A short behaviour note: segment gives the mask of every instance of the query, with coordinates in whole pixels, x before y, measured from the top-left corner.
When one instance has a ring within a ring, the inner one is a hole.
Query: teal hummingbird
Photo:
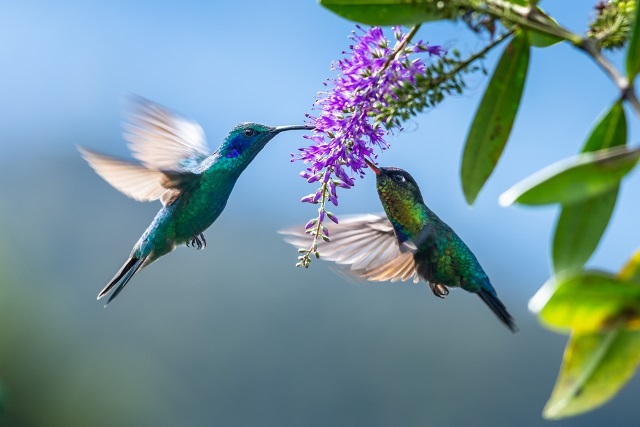
[[[371,281],[400,281],[412,280],[417,284],[421,279],[428,282],[434,295],[443,298],[449,294],[447,287],[458,287],[478,295],[504,324],[514,333],[518,330],[512,317],[499,299],[487,275],[472,252],[459,236],[426,205],[416,181],[407,171],[392,167],[377,167],[367,160],[368,165],[375,174],[377,191],[386,214],[371,214],[348,217],[329,229],[331,242],[319,244],[320,257],[349,267],[348,272]],[[288,242],[298,247],[308,244],[308,235],[298,227],[282,231]]]
[[[124,137],[128,142],[133,156],[142,163],[125,161],[104,155],[79,147],[81,154],[97,174],[122,193],[138,201],[151,201],[160,199],[163,206],[133,248],[126,262],[98,295],[99,300],[119,284],[108,300],[107,305],[121,292],[136,272],[183,244],[203,249],[207,244],[203,233],[221,214],[239,176],[271,139],[282,132],[292,130],[311,130],[312,126],[302,125],[272,127],[254,123],[243,123],[234,127],[217,150],[210,155],[202,128],[196,123],[183,118],[163,107],[146,99],[135,97],[126,125]]]

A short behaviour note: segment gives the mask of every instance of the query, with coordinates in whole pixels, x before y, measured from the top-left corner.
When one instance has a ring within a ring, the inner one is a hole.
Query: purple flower
[[[318,112],[317,116],[307,115],[308,120],[316,127],[311,136],[304,136],[311,141],[308,147],[299,149],[298,155],[292,155],[292,161],[301,160],[309,166],[300,175],[309,182],[321,182],[321,187],[313,197],[306,197],[301,201],[320,204],[317,226],[307,231],[314,236],[314,244],[318,237],[327,237],[323,225],[325,201],[329,200],[334,206],[338,204],[336,187],[349,188],[355,184],[353,176],[364,176],[365,160],[374,161],[376,146],[383,151],[389,147],[384,137],[396,127],[395,123],[387,124],[375,120],[396,96],[396,90],[406,84],[414,84],[416,76],[425,72],[425,63],[419,58],[410,58],[410,54],[425,53],[432,55],[440,55],[444,52],[441,46],[429,46],[423,42],[409,43],[408,34],[404,34],[399,26],[392,29],[396,42],[393,46],[378,26],[365,31],[359,25],[349,38],[353,41],[350,54],[332,64],[332,69],[338,71],[339,75],[325,83],[329,90],[319,93],[313,109]],[[337,223],[337,218],[332,214],[330,218]]]

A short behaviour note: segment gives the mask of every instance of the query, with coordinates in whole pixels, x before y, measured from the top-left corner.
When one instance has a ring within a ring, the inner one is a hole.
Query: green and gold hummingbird
[[[142,163],[135,163],[110,157],[79,147],[81,154],[97,174],[122,193],[138,201],[151,201],[160,199],[163,206],[133,248],[126,262],[98,295],[99,300],[119,284],[108,300],[107,305],[121,292],[136,272],[183,244],[203,249],[207,244],[203,233],[216,220],[223,210],[239,176],[271,139],[281,132],[292,130],[311,130],[312,126],[302,125],[272,127],[254,123],[243,123],[234,127],[217,150],[210,154],[206,144],[203,130],[198,124],[183,118],[162,106],[140,97],[135,97],[125,128],[124,138],[128,141],[133,156]]]
[[[348,272],[371,281],[400,281],[412,280],[415,284],[421,279],[428,282],[434,295],[443,298],[450,293],[447,287],[458,287],[478,295],[513,333],[518,330],[512,317],[499,299],[487,275],[472,252],[459,236],[425,204],[417,183],[409,173],[401,169],[392,167],[378,167],[367,160],[369,166],[376,176],[376,187],[386,215],[371,214],[348,217],[329,228],[331,243],[319,243],[320,257],[349,267]],[[301,247],[308,243],[309,236],[300,228],[282,230],[290,244]]]

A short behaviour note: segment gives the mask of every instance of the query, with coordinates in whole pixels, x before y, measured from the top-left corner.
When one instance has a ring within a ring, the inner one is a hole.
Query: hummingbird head
[[[249,164],[271,139],[281,132],[291,130],[311,130],[314,126],[304,125],[299,125],[272,127],[255,123],[242,123],[233,128],[219,149],[219,153],[221,157],[231,159],[237,158]]]
[[[376,175],[376,186],[379,194],[384,203],[393,204],[399,200],[419,202],[424,204],[422,195],[417,183],[411,175],[402,169],[393,167],[377,167],[367,160],[365,161]]]

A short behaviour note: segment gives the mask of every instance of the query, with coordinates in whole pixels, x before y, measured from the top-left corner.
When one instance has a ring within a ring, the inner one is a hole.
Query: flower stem
[[[415,35],[421,26],[421,24],[415,24],[399,44],[395,47],[393,52],[387,59],[384,64],[378,72],[381,73],[390,65],[391,61],[397,57],[397,56],[403,52],[407,45],[412,39]]]
[[[310,234],[314,235],[313,236],[313,240],[310,247],[299,258],[300,261],[298,262],[297,266],[303,266],[308,269],[311,261],[311,254],[313,253],[317,255],[318,251],[317,250],[318,237],[320,234],[322,225],[323,225],[319,215],[316,223],[315,228]],[[327,187],[327,183],[323,182],[321,189],[322,193],[320,204],[320,210],[324,211],[325,209],[326,197],[328,189]]]

